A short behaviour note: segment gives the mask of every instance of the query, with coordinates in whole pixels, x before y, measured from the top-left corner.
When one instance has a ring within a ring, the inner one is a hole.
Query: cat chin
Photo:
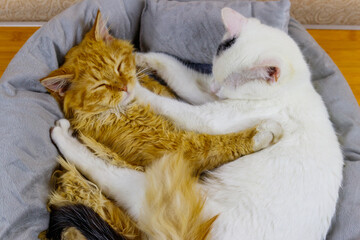
[[[121,101],[120,105],[125,106],[129,104],[129,103],[133,101],[134,97],[134,93],[133,91],[129,91],[127,92],[123,92],[123,97]]]

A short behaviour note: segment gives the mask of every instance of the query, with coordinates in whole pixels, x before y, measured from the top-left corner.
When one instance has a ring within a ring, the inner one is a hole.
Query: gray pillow
[[[247,17],[256,17],[266,24],[281,29],[286,32],[288,31],[290,4],[288,0],[262,2],[254,2],[234,1],[230,2],[218,1],[188,1],[184,2],[161,0],[147,0],[142,15],[140,33],[140,47],[142,51],[147,51],[164,52],[178,57],[184,60],[200,63],[211,63],[217,47],[221,40],[224,29],[221,19],[220,10],[224,7],[230,7],[238,11]]]
[[[44,77],[62,64],[64,56],[71,47],[80,42],[83,36],[91,27],[98,9],[102,11],[104,18],[108,18],[109,24],[112,30],[112,34],[117,37],[132,40],[137,36],[140,24],[140,16],[144,5],[143,1],[125,0],[85,0],[68,9],[54,18],[46,24],[32,36],[16,55],[7,68],[0,81],[0,198],[0,239],[36,239],[39,232],[46,229],[49,217],[46,208],[47,197],[49,193],[49,182],[51,174],[56,165],[57,150],[51,142],[49,135],[49,130],[56,120],[63,116],[56,102],[39,82],[40,78]]]

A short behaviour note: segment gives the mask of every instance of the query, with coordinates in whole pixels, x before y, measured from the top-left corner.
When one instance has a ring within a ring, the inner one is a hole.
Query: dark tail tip
[[[118,233],[106,222],[92,209],[84,205],[80,204],[70,205],[52,209],[50,214],[50,218],[49,227],[46,235],[48,239],[57,240],[61,240],[61,235],[64,229],[71,227],[75,227],[89,240],[126,240],[126,238],[122,236]]]

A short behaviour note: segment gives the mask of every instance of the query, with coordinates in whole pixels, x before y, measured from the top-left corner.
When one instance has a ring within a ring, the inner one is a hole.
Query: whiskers
[[[146,67],[137,67],[136,78],[139,79],[143,78],[144,76],[152,74],[153,72],[150,68]]]
[[[112,113],[116,115],[117,118],[120,118],[122,114],[123,116],[125,113],[125,109],[126,111],[127,106],[125,106],[121,103],[120,103],[117,105],[112,109],[111,108]]]
[[[125,114],[126,108],[132,103],[124,105],[121,101],[120,103],[113,107],[105,111],[98,114],[98,119],[100,122],[100,124],[105,124],[109,122],[109,120],[112,121],[116,121],[116,120],[121,118]]]

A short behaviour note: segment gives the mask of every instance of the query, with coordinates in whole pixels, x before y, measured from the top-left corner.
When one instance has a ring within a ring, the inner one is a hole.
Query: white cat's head
[[[227,99],[266,99],[276,96],[282,92],[295,87],[303,81],[309,82],[310,77],[310,73],[305,61],[297,45],[287,34],[280,30],[261,24],[259,20],[252,18],[246,18],[239,13],[229,8],[222,8],[222,18],[226,31],[213,62],[213,69],[214,81],[212,85],[212,89],[220,98]]]

